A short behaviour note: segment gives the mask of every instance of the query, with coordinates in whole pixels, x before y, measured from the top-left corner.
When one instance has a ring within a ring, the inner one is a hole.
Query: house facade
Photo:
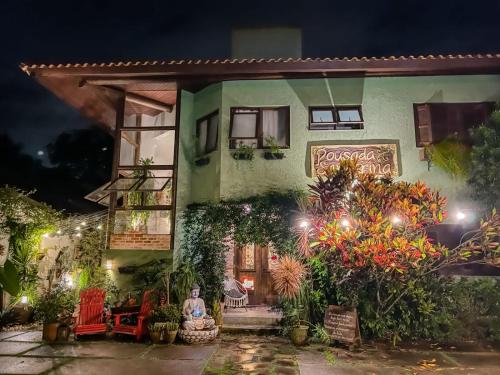
[[[364,170],[379,174],[391,174],[394,178],[409,181],[421,180],[448,197],[450,210],[460,207],[459,186],[450,176],[429,164],[424,155],[424,146],[437,143],[453,134],[468,143],[468,128],[481,123],[500,99],[500,55],[322,59],[245,59],[125,62],[98,64],[22,65],[24,71],[81,113],[106,127],[115,137],[113,171],[110,182],[86,197],[109,207],[110,215],[107,258],[113,261],[115,273],[120,266],[144,263],[152,259],[178,256],[182,237],[182,214],[188,204],[234,198],[243,198],[272,190],[304,189],[310,181],[343,158],[358,158]],[[269,151],[278,149],[285,156],[280,159],[269,157]],[[253,160],[244,160],[248,148],[253,148]],[[268,257],[256,256],[258,250],[251,248],[256,260]],[[262,262],[252,266],[270,268]],[[116,276],[126,282],[127,276]]]

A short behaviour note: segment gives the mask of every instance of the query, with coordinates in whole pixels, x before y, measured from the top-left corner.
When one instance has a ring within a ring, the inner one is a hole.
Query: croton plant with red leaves
[[[440,257],[444,251],[443,247],[433,242],[425,232],[425,228],[443,221],[447,215],[444,209],[446,201],[439,193],[431,190],[423,183],[394,182],[391,178],[361,173],[355,161],[343,161],[338,168],[330,169],[326,176],[318,178],[317,182],[309,187],[311,193],[302,208],[305,216],[301,231],[301,248],[303,255],[309,256],[318,252],[328,252],[329,256],[341,262],[344,267],[354,270],[364,268],[402,273],[411,268],[419,267],[420,262],[433,258]]]

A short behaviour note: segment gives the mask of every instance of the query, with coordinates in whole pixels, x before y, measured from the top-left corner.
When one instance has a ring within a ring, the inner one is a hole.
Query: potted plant
[[[60,287],[55,287],[57,288],[46,290],[36,299],[34,307],[36,320],[43,322],[43,332],[42,337],[43,339],[51,342],[56,341],[58,334],[58,329],[61,321],[69,315],[71,315],[74,309],[74,298],[72,294]]]
[[[175,340],[179,327],[179,323],[177,322],[166,322],[164,326],[164,337],[167,343],[168,344],[172,344]]]
[[[240,143],[235,151],[232,155],[235,160],[252,160],[254,155],[254,148],[251,146],[246,145],[242,143]]]
[[[165,328],[166,323],[162,323],[154,322],[156,323],[152,323],[148,324],[148,328],[150,337],[153,344],[158,344],[160,343],[162,338],[162,334]]]
[[[303,346],[307,341],[308,335],[308,331],[310,323],[300,318],[303,313],[303,309],[300,307],[294,307],[285,310],[284,318],[282,319],[282,323],[284,327],[284,333],[290,335],[290,338],[293,344],[297,346]]]
[[[279,160],[284,158],[285,156],[283,152],[281,150],[274,137],[270,136],[265,139],[265,144],[266,148],[269,148],[269,151],[265,151],[264,154],[264,158],[268,160]]]

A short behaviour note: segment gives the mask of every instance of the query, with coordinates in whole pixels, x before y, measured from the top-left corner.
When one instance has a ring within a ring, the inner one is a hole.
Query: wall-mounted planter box
[[[252,160],[253,158],[253,154],[247,154],[233,153],[232,155],[235,160]]]
[[[198,166],[203,166],[209,164],[210,160],[210,158],[209,157],[206,157],[202,158],[195,160],[195,165]]]
[[[285,157],[284,153],[274,153],[269,151],[265,151],[267,152],[264,152],[264,158],[267,160],[280,160],[284,158]]]

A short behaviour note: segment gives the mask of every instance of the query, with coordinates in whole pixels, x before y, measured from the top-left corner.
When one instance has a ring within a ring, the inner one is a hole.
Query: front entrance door
[[[260,246],[253,244],[246,244],[248,245],[237,246],[235,250],[235,277],[247,288],[249,296],[249,305],[272,304],[277,302],[277,296],[273,289],[270,269],[272,268],[272,264],[276,258],[273,254],[270,254],[270,250],[268,246]]]

